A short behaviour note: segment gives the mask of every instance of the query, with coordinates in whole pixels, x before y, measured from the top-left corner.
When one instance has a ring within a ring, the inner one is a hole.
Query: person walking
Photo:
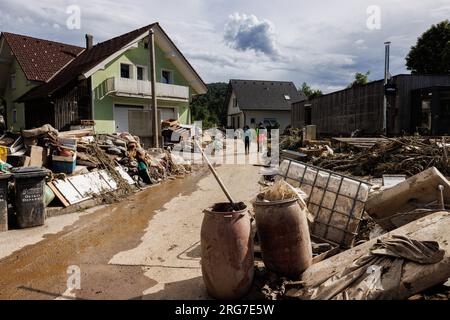
[[[249,154],[250,144],[252,136],[252,135],[251,131],[247,125],[243,128],[244,133],[243,137],[244,137],[245,150],[245,154],[247,155]]]
[[[262,122],[260,122],[256,129],[257,147],[257,151],[258,153],[262,151],[262,144],[264,140],[265,135],[264,132],[265,127],[264,126]]]

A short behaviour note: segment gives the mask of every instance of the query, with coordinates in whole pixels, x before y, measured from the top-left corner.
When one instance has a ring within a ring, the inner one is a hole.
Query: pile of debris
[[[296,151],[303,146],[303,131],[302,129],[292,128],[288,128],[280,138],[280,150],[291,150]]]
[[[313,219],[309,224],[312,249],[312,264],[298,277],[290,278],[265,264],[264,248],[255,243],[255,280],[248,298],[279,299],[345,299],[410,299],[414,300],[437,299],[448,299],[450,295],[450,233],[450,183],[436,167],[431,167],[397,184],[376,188],[367,182],[305,163],[292,160],[284,160],[275,173],[262,169],[264,185],[270,188],[278,188],[279,183],[271,181],[284,180],[297,190],[303,191],[302,196]],[[422,141],[405,145],[411,138],[401,138],[403,148],[421,145],[425,153],[433,154],[429,149],[440,148],[439,141],[426,143]],[[282,239],[288,239],[290,235],[284,234]],[[284,248],[277,248],[281,253]],[[276,238],[275,231],[272,236]]]
[[[349,152],[329,154],[322,156],[312,158],[311,163],[322,168],[336,171],[348,173],[355,176],[369,176],[380,177],[384,174],[404,174],[411,176],[434,166],[444,174],[450,176],[450,171],[449,160],[447,152],[448,145],[445,141],[419,137],[401,137],[399,138],[390,138],[385,141],[379,142],[369,149],[358,152]]]
[[[112,134],[95,134],[93,127],[86,127],[68,131],[59,131],[47,124],[38,128],[23,131],[19,134],[7,133],[0,137],[0,172],[6,174],[13,173],[16,169],[37,170],[44,169],[48,174],[43,190],[46,206],[58,208],[74,206],[90,199],[96,200],[96,203],[104,201],[110,203],[118,200],[126,195],[150,184],[156,184],[168,178],[176,178],[191,172],[191,163],[181,157],[162,149],[145,149],[139,138],[128,133]]]

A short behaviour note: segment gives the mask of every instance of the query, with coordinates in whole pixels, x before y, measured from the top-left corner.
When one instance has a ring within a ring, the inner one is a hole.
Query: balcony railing
[[[149,81],[139,80],[122,78],[116,77],[106,79],[107,91],[112,92],[120,96],[127,96],[148,97],[152,97],[151,82]],[[156,87],[157,97],[160,98],[176,99],[189,100],[189,88],[186,86],[182,86],[170,84],[160,83],[156,82]]]

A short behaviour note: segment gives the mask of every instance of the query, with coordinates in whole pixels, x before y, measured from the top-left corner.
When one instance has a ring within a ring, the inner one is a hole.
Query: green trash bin
[[[0,176],[0,231],[7,231],[8,229],[8,203],[7,198],[8,200],[8,183],[11,176],[11,174],[3,173],[1,173]]]
[[[13,173],[15,184],[15,198],[14,205],[16,213],[17,225],[20,228],[25,228],[43,225],[45,222],[44,188],[45,182],[45,178],[48,174],[48,170],[38,167],[25,167],[21,168],[13,169]]]

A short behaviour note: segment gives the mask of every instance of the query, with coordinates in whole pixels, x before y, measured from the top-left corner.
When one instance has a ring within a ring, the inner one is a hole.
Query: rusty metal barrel
[[[201,263],[203,279],[208,292],[213,298],[220,299],[238,299],[244,296],[251,289],[254,273],[253,243],[250,217],[247,208],[243,203],[239,204],[239,211],[230,212],[230,203],[219,203],[210,208],[204,210],[204,216],[201,228]]]
[[[296,279],[312,264],[312,249],[310,236],[307,219],[307,207],[301,207],[297,199],[286,199],[288,200],[270,201],[267,202],[258,200],[253,203],[255,214],[257,232],[260,242],[263,260],[267,269],[281,275]]]

